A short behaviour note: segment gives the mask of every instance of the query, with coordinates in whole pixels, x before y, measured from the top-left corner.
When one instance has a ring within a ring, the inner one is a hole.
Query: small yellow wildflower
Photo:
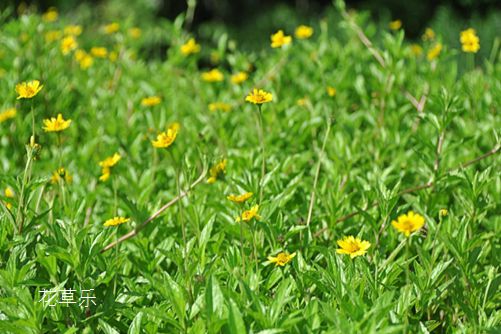
[[[100,162],[99,161],[99,166],[102,167],[102,174],[99,179],[99,180],[104,182],[108,180],[111,174],[111,170],[121,159],[121,155],[117,153],[116,153],[112,156],[111,156]]]
[[[157,135],[157,140],[153,141],[152,142],[153,147],[158,148],[167,148],[172,145],[176,138],[180,127],[179,123],[172,123],[167,130]]]
[[[239,84],[247,80],[248,78],[248,74],[245,72],[241,71],[237,73],[236,73],[231,76],[231,82],[234,84]]]
[[[389,28],[394,31],[399,30],[402,26],[402,21],[399,19],[392,21],[389,23]]]
[[[114,22],[109,24],[108,24],[103,27],[105,34],[112,34],[117,32],[118,30],[119,32],[120,27],[119,23]]]
[[[333,86],[328,86],[326,89],[327,93],[330,97],[334,97],[335,96],[337,92],[336,88],[332,87]]]
[[[270,256],[268,257],[268,261],[271,263],[275,263],[275,266],[284,266],[293,259],[296,255],[296,253],[289,254],[285,252],[280,252],[276,257]]]
[[[53,22],[57,20],[58,18],[58,11],[53,7],[52,7],[48,9],[42,16],[43,21],[48,22]]]
[[[83,50],[76,50],[74,55],[75,59],[79,62],[79,64],[82,69],[86,69],[92,66],[94,59],[93,61],[93,57]]]
[[[430,27],[426,28],[424,33],[422,37],[423,40],[426,41],[433,41],[435,38],[435,33]]]
[[[203,72],[201,75],[202,79],[203,80],[207,82],[220,82],[224,80],[224,76],[222,72],[220,70],[216,69],[213,69],[207,72]]]
[[[439,211],[439,215],[440,217],[444,217],[448,215],[448,210],[444,208],[445,209],[440,209]]]
[[[186,43],[181,46],[181,53],[186,56],[192,54],[199,53],[201,48],[199,44],[197,44],[194,38],[190,38]]]
[[[295,30],[295,37],[299,39],[306,39],[310,38],[313,34],[314,31],[312,27],[304,25],[299,25]]]
[[[209,103],[208,107],[211,112],[219,111],[228,112],[231,110],[231,105],[227,103],[221,102],[220,102]]]
[[[151,97],[146,97],[141,100],[141,105],[149,107],[150,106],[155,106],[161,103],[161,98],[158,96],[149,96]]]
[[[60,48],[63,55],[66,55],[77,48],[78,46],[78,44],[76,40],[73,36],[67,36],[61,41]]]
[[[94,57],[101,58],[106,58],[108,53],[107,49],[104,47],[92,47],[90,51],[90,52]]]
[[[422,54],[423,50],[421,46],[417,44],[411,44],[410,46],[410,50],[412,54],[416,56],[420,56]]]
[[[290,36],[284,35],[284,34],[283,30],[279,30],[274,34],[271,35],[271,47],[274,48],[278,48],[291,43],[292,41],[292,37]]]
[[[133,27],[128,30],[128,32],[129,36],[134,39],[137,39],[141,37],[142,32],[140,28],[136,27]]]
[[[107,220],[106,221],[103,225],[107,227],[112,226],[122,225],[120,224],[126,223],[130,221],[130,218],[120,217],[119,218],[118,216]]]
[[[15,89],[18,95],[17,99],[26,98],[26,99],[31,98],[35,96],[40,92],[44,85],[40,85],[40,81],[38,80],[33,80],[28,82],[23,82],[16,85]]]
[[[355,258],[355,257],[364,255],[367,251],[367,249],[371,246],[370,242],[366,241],[362,241],[359,237],[356,238],[352,236],[347,236],[342,239],[337,241],[337,243],[340,248],[335,251],[339,254],[345,254],[350,255],[350,258]]]
[[[210,185],[211,184],[215,183],[218,178],[226,172],[226,169],[227,159],[223,159],[218,163],[212,167],[211,167],[209,171],[210,176],[207,181]]]
[[[462,45],[462,51],[469,53],[476,53],[480,49],[479,38],[476,34],[476,31],[472,28],[470,28],[465,30],[460,33],[460,41]]]
[[[64,120],[62,115],[58,113],[57,118],[51,117],[53,118],[43,120],[44,125],[43,129],[47,132],[59,132],[64,130],[68,128],[73,120]]]
[[[66,168],[61,167],[54,171],[51,177],[51,182],[52,184],[56,184],[59,183],[60,180],[64,181],[67,183],[71,183],[73,179],[69,172],[64,169]]]
[[[246,201],[253,196],[253,193],[251,192],[245,192],[245,193],[238,195],[231,194],[226,198],[229,200],[236,203],[242,203]]]
[[[16,108],[9,108],[1,112],[0,113],[0,123],[4,122],[15,117],[17,113],[17,112]]]
[[[13,188],[8,187],[4,189],[4,194],[6,198],[14,198],[15,195],[12,189]],[[4,203],[9,211],[12,207],[12,204],[8,202],[4,202]]]
[[[437,43],[428,51],[427,55],[427,59],[430,61],[434,60],[436,58],[440,55],[442,49],[442,45],[441,43]]]
[[[396,229],[407,237],[409,237],[411,233],[421,229],[425,222],[425,218],[418,214],[416,214],[412,211],[410,211],[406,214],[400,215],[397,220],[392,221],[392,224],[394,227]]]
[[[296,101],[296,103],[297,105],[302,107],[306,105],[308,101],[309,100],[305,97],[303,98],[301,98]]]
[[[253,219],[254,217],[256,220],[260,220],[261,218],[258,213],[259,207],[259,205],[255,204],[257,205],[252,206],[251,209],[247,210],[242,213],[240,217],[237,217],[237,222],[244,221],[249,221]]]
[[[249,93],[245,99],[245,101],[255,104],[261,104],[269,102],[271,102],[273,98],[272,94],[261,89],[258,89],[254,88],[252,92]]]
[[[63,29],[64,35],[71,36],[77,36],[81,35],[82,31],[83,31],[82,26],[78,25],[69,25],[65,27],[64,26],[64,31]]]
[[[45,35],[45,39],[47,43],[49,43],[53,42],[57,40],[61,37],[62,34],[61,31],[55,30],[50,30],[52,31],[48,31]]]
[[[111,51],[109,54],[109,58],[111,62],[115,62],[118,58],[118,53],[115,51]]]

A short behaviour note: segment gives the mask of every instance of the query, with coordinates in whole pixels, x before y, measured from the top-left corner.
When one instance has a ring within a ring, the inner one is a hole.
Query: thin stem
[[[115,179],[113,177],[112,184],[113,191],[114,197],[114,207],[113,211],[115,216],[119,215],[118,214],[118,191]]]
[[[59,132],[57,132],[57,136],[58,154],[58,166],[59,168],[62,167],[62,144],[61,133]]]
[[[186,228],[183,215],[183,207],[181,201],[178,201],[178,218],[181,224],[182,237],[183,243],[183,248],[182,252],[184,277],[186,278],[187,282],[188,291],[191,299],[192,292],[191,291],[191,282],[190,275],[188,275],[188,267],[187,254],[188,250],[187,249]],[[178,194],[178,197],[181,196],[180,177],[180,169],[179,165],[176,160],[172,151],[168,151],[170,155],[173,165],[175,169],[176,177],[176,186]]]
[[[315,200],[315,191],[317,186],[318,180],[319,175],[321,167],[321,160],[324,153],[326,144],[330,131],[331,127],[330,125],[330,121],[328,121],[327,124],[327,128],[323,141],[321,151],[320,151],[316,170],[313,184],[313,188],[311,193],[309,206],[307,220],[306,224],[308,227],[311,221],[312,213]]]
[[[405,248],[405,258],[406,262],[407,262],[405,275],[406,279],[406,288],[410,283],[410,263],[409,259],[410,255],[410,250],[411,236],[408,236],[406,241]],[[404,329],[404,333],[408,333],[409,319],[409,307],[407,307],[405,311],[405,322],[404,320],[405,325]]]
[[[135,236],[142,230],[150,223],[158,217],[167,209],[178,202],[181,199],[188,195],[191,190],[204,180],[208,169],[204,168],[198,179],[191,184],[189,188],[186,189],[177,196],[163,206],[154,213],[146,220],[140,225],[139,225],[133,230],[119,238],[118,240],[111,243],[104,247],[100,252],[103,253],[108,250],[114,247],[118,244],[127,240]]]
[[[474,164],[495,154],[498,153],[501,146],[500,144],[496,144],[496,146],[492,149],[486,153],[469,161],[462,163],[455,167],[448,170],[446,173],[449,173],[466,168]],[[369,205],[367,205],[363,210],[353,212],[337,219],[335,223],[343,222],[365,211],[369,208],[376,207],[380,204],[376,201]],[[398,196],[414,192],[432,187],[434,184],[434,182],[430,181],[427,183],[409,188],[403,190],[398,193]],[[329,228],[325,227],[317,231],[312,237],[318,237]]]
[[[259,185],[259,204],[261,204],[263,199],[264,184],[264,180],[266,171],[266,159],[265,150],[264,133],[262,115],[261,105],[258,105],[258,133],[261,146],[262,161],[261,170],[261,177]]]
[[[27,161],[25,167],[21,188],[18,204],[18,208],[16,216],[16,224],[18,227],[18,231],[21,235],[23,228],[25,216],[24,207],[25,188],[30,179],[33,157],[33,149],[31,146],[27,146]]]
[[[256,274],[258,271],[258,265],[257,250],[256,231],[257,230],[256,225],[256,221],[254,221],[254,223],[252,225],[252,232],[253,250],[253,259],[254,259]]]
[[[34,143],[35,141],[35,121],[34,108],[33,104],[34,104],[33,100],[31,100],[31,110],[32,126],[32,139]]]
[[[243,276],[247,275],[246,274],[246,268],[245,255],[244,248],[243,229],[243,221],[240,221],[240,242],[241,254],[243,270]]]

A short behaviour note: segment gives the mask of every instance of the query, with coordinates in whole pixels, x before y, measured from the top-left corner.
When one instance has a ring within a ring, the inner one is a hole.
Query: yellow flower
[[[73,120],[64,120],[61,114],[58,114],[57,118],[52,117],[51,119],[47,119],[43,120],[44,125],[43,129],[47,132],[59,132],[64,130],[68,128]]]
[[[112,34],[118,31],[120,27],[121,26],[117,23],[115,22],[108,24],[103,27],[104,32],[107,34]]]
[[[59,39],[61,36],[62,35],[60,31],[56,30],[50,30],[52,31],[48,31],[45,35],[45,39],[47,43],[50,43],[55,41]]]
[[[84,51],[82,50],[76,50],[75,55],[75,59],[78,61],[81,68],[82,69],[86,69],[92,66],[94,59],[93,61],[93,57]]]
[[[58,16],[58,11],[53,7],[52,7],[48,9],[42,16],[43,21],[48,22],[53,22],[57,20]]]
[[[70,36],[79,36],[82,32],[82,26],[78,25],[68,25],[63,30],[65,35]]]
[[[116,226],[130,221],[130,218],[120,217],[113,217],[115,218],[108,219],[103,225],[108,227],[111,226]]]
[[[231,76],[231,82],[235,84],[239,84],[247,80],[248,78],[248,74],[245,72],[241,71],[241,72],[236,73]]]
[[[298,106],[302,106],[301,107],[306,105],[308,101],[309,100],[305,97],[303,98],[301,98],[296,101],[296,103]]]
[[[476,31],[472,28],[470,28],[465,30],[460,33],[460,41],[462,45],[462,51],[469,53],[475,53],[480,49],[479,38],[476,34]]]
[[[13,188],[8,187],[4,189],[4,194],[6,198],[14,198],[14,194],[15,195],[12,189]],[[5,206],[10,210],[12,208],[12,204],[4,201]]]
[[[240,217],[237,217],[236,221],[238,222],[243,221],[249,221],[253,219],[254,217],[256,220],[260,220],[261,218],[258,213],[259,207],[259,205],[255,204],[257,205],[252,206],[251,209],[247,210],[242,213]]]
[[[423,50],[421,46],[417,44],[411,44],[410,46],[410,50],[413,55],[418,56],[422,54]]]
[[[111,168],[115,166],[120,160],[121,159],[121,155],[117,153],[116,153],[112,156],[108,157],[104,160],[100,162],[99,161],[99,166],[102,167],[102,174],[99,179],[99,180],[104,182],[108,180],[111,174]]]
[[[210,168],[209,172],[210,176],[207,182],[210,184],[215,183],[218,178],[227,171],[226,170],[227,159],[224,159],[212,167]]]
[[[109,54],[109,58],[111,62],[115,62],[118,58],[118,53],[115,51],[111,51]]]
[[[296,255],[296,253],[289,254],[285,252],[280,252],[276,257],[270,256],[268,257],[268,261],[271,263],[275,263],[275,266],[284,266],[293,259]]]
[[[247,192],[239,195],[230,194],[227,198],[229,200],[236,203],[242,203],[246,201],[253,196],[253,193],[251,192]]]
[[[291,43],[292,42],[292,38],[293,37],[284,35],[284,34],[283,30],[279,30],[274,34],[271,35],[271,47],[274,48],[278,48]]]
[[[246,98],[245,97],[245,101],[255,104],[261,104],[269,102],[271,102],[273,98],[272,94],[261,89],[258,89],[254,88],[252,92],[248,94]]]
[[[60,48],[63,55],[70,53],[70,52],[78,47],[78,44],[76,40],[73,36],[68,36],[64,38],[63,39],[61,42]]]
[[[428,52],[427,54],[427,58],[430,62],[431,61],[439,56],[441,52],[442,48],[442,44],[441,43],[436,43]]]
[[[56,184],[59,183],[60,180],[64,181],[67,183],[71,183],[73,179],[71,175],[65,170],[66,169],[62,167],[60,168],[59,168],[55,171],[54,172],[51,177],[51,182],[52,184]]]
[[[194,38],[190,38],[186,43],[181,46],[181,53],[186,56],[192,54],[199,53],[201,48],[199,44],[197,44]]]
[[[306,39],[310,38],[313,34],[314,31],[312,27],[304,25],[299,25],[295,30],[295,37],[299,39]]]
[[[128,35],[134,39],[139,39],[142,33],[141,29],[137,27],[133,27],[128,30]]]
[[[430,27],[426,28],[424,33],[422,37],[423,40],[426,41],[431,41],[435,39],[435,33]]]
[[[14,193],[12,189],[13,188],[7,187],[4,191],[5,197],[9,198],[13,198],[14,197]]]
[[[161,98],[158,96],[153,96],[149,97],[146,97],[141,100],[141,105],[144,106],[153,106],[157,105],[161,103]]]
[[[402,233],[407,237],[409,237],[411,233],[421,229],[425,222],[425,218],[418,214],[416,214],[412,211],[410,211],[406,214],[401,215],[398,217],[398,221],[392,221],[392,225],[393,225],[395,229]]]
[[[90,51],[90,52],[94,57],[101,58],[106,58],[108,53],[106,48],[104,47],[92,47]]]
[[[15,89],[18,95],[17,99],[26,98],[31,98],[37,95],[43,87],[43,85],[40,85],[40,81],[38,80],[34,80],[27,82],[23,82],[16,85]]]
[[[356,238],[352,236],[347,236],[342,239],[337,241],[337,243],[340,248],[335,251],[339,254],[345,254],[350,255],[350,258],[355,258],[355,257],[364,255],[367,251],[367,249],[371,246],[370,242],[366,241],[362,241],[359,237]]]
[[[398,19],[393,21],[392,20],[389,24],[389,27],[390,29],[395,31],[400,29],[402,26],[402,21]]]
[[[208,107],[211,112],[219,111],[228,112],[231,110],[231,105],[227,103],[221,102],[220,102],[209,103]]]
[[[332,87],[333,86],[328,86],[326,89],[327,93],[330,97],[334,97],[335,96],[337,92],[336,88]]]
[[[217,69],[212,69],[211,71],[205,72],[201,74],[202,79],[207,82],[220,82],[224,80],[224,76],[222,72]]]
[[[152,145],[156,148],[168,148],[175,140],[177,136],[180,127],[179,123],[172,123],[167,130],[157,135],[157,139],[154,141],[152,141]]]
[[[106,168],[114,167],[121,159],[121,155],[118,153],[116,153],[112,156],[108,157],[104,160],[100,162],[99,161],[99,166]]]
[[[439,211],[439,215],[440,217],[444,217],[448,215],[448,210],[444,208],[445,209],[440,209]]]
[[[9,108],[1,112],[0,113],[0,123],[5,122],[5,121],[13,118],[16,116],[17,112],[16,108]]]

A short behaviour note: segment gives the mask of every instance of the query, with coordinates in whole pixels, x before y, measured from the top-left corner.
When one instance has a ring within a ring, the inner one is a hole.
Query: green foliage
[[[462,53],[458,40],[460,30],[421,44],[424,53],[414,55],[402,31],[390,32],[369,21],[367,13],[345,13],[341,1],[329,16],[314,25],[314,36],[276,49],[270,49],[268,32],[261,51],[242,51],[224,30],[209,30],[198,54],[184,55],[180,47],[189,40],[183,15],[172,22],[163,20],[143,24],[139,39],[129,32],[137,18],[119,20],[119,31],[107,35],[102,28],[113,20],[93,20],[84,12],[74,21],[64,15],[51,23],[32,13],[1,21],[0,112],[15,107],[18,115],[0,122],[0,162],[2,166],[0,208],[0,333],[345,333],[496,333],[501,328],[499,254],[500,218],[499,140],[501,93],[499,43],[481,40],[481,50],[488,50],[491,56],[479,62],[479,55]],[[106,58],[91,56],[94,62],[86,69],[75,50],[64,56],[60,48],[62,36],[47,41],[49,31],[63,31],[68,24],[82,24],[83,33],[75,37],[79,49],[91,54],[91,47],[107,47]],[[392,220],[411,210],[425,217],[425,226],[407,239],[392,227]],[[336,252],[336,241],[350,234],[372,243],[366,255],[353,258]],[[173,144],[166,149],[155,149],[150,142],[175,121],[182,125]],[[48,305],[41,300],[44,291],[73,289],[77,303]],[[16,100],[15,84],[35,79],[45,87],[34,98]],[[42,131],[42,121],[60,113],[73,123],[59,134]],[[273,93],[273,101],[258,108],[244,100],[254,86]],[[99,180],[104,168],[98,164],[118,151],[121,157],[105,182]],[[212,185],[204,172],[225,159],[228,165]],[[222,82],[205,82],[200,74],[215,67],[225,75]],[[235,218],[258,203],[260,219],[238,222]],[[255,194],[245,203],[232,203],[226,196],[250,191]],[[119,226],[104,227],[103,222],[118,215],[132,219]],[[426,53],[440,40],[444,47],[436,59],[427,60]],[[283,267],[270,263],[281,251],[293,256]],[[231,82],[230,75],[244,70],[250,77],[239,85]],[[80,305],[82,290],[93,290],[94,304]],[[228,103],[230,111],[210,111],[209,103]],[[160,104],[145,107],[143,98],[160,96]],[[36,147],[29,141],[33,131],[31,113],[35,116]],[[55,172],[61,166],[72,178],[71,182]],[[261,140],[259,112],[262,116],[264,135]],[[284,27],[286,35],[294,33],[291,27]]]

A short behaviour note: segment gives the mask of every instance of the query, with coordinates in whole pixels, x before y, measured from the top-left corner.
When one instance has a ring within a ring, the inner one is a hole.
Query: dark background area
[[[431,0],[412,1],[392,0],[346,0],[347,5],[351,8],[369,10],[376,20],[383,18],[401,19],[404,23],[407,35],[412,38],[420,35],[439,7],[448,7],[459,17],[466,19],[473,17],[481,17],[494,10],[501,10],[501,0],[441,0],[437,1]],[[240,25],[253,20],[253,18],[279,5],[287,5],[303,16],[310,16],[314,17],[321,16],[323,12],[328,6],[332,6],[332,0],[201,0],[197,0],[193,24],[193,29],[202,23],[209,21],[223,22],[236,28]],[[8,0],[1,0],[0,8],[11,7],[17,7],[23,2],[29,6],[34,4],[41,12],[52,6],[63,12],[74,8],[82,3],[86,3],[92,6],[98,6],[104,1],[100,0],[36,0],[30,1]],[[187,9],[187,1],[179,0],[157,0],[156,15],[167,18],[172,20]],[[123,6],[127,6],[128,0],[123,0]]]

